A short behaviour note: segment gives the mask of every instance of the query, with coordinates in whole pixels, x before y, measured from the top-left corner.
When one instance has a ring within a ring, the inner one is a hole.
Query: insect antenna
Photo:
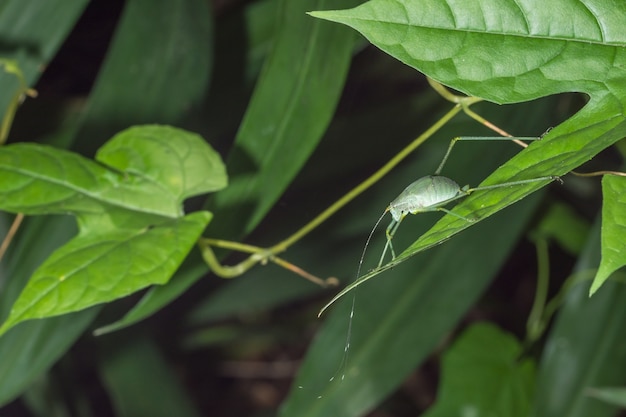
[[[387,212],[389,212],[390,208],[389,207],[384,210],[384,211],[378,219],[369,234],[367,239],[361,256],[359,262],[356,277],[357,281],[360,276],[360,273],[364,259],[364,257],[370,241],[376,229],[380,223]]]
[[[353,293],[352,302],[349,318],[348,327],[343,357],[338,369],[341,370],[341,380],[345,379],[345,372],[347,365],[349,351],[352,333],[352,325],[355,308],[356,298],[356,288]],[[363,261],[369,243],[375,231],[385,215],[389,210],[389,206],[381,215],[376,222],[369,234],[359,261],[355,280],[359,279]],[[329,381],[334,380],[335,376],[332,376]]]

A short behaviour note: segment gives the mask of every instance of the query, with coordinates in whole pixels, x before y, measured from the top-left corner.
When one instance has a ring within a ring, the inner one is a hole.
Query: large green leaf
[[[546,3],[539,0],[501,1],[495,5],[489,0],[474,0],[452,4],[436,0],[372,0],[352,10],[313,12],[313,16],[346,24],[361,32],[370,42],[389,54],[435,79],[469,95],[481,97],[500,104],[520,102],[566,91],[586,92],[596,101],[606,94],[614,96],[620,102],[623,88],[620,82],[624,77],[623,62],[625,58],[626,35],[621,27],[626,17],[626,5],[617,0],[557,0]],[[567,9],[567,14],[558,12]]]
[[[372,0],[354,9],[342,11],[314,12],[314,16],[346,24],[358,30],[379,48],[436,80],[468,94],[499,103],[511,103],[530,100],[551,94],[574,91],[585,92],[590,96],[589,102],[578,114],[556,127],[493,173],[480,185],[489,185],[548,176],[562,176],[585,162],[626,135],[626,121],[623,113],[626,79],[626,38],[620,24],[626,17],[626,4],[619,2],[596,0],[564,0],[546,5],[533,0],[503,2],[495,7],[485,0],[476,0],[457,4],[452,7],[437,0],[428,0],[418,3],[407,0]],[[483,219],[520,200],[550,181],[474,193],[453,210],[461,216]],[[365,276],[342,292],[340,296],[383,271],[391,268],[417,253],[437,245],[473,224],[454,216],[446,216],[395,260]],[[565,9],[572,11],[568,15],[556,11]]]
[[[15,144],[0,148],[0,209],[31,214],[74,214],[79,219],[79,235],[56,251],[39,267],[14,305],[8,319],[0,329],[0,334],[20,321],[63,314],[122,297],[149,285],[166,283],[184,259],[210,220],[210,212],[200,212],[183,216],[182,203],[184,198],[220,189],[226,185],[225,171],[219,155],[197,135],[167,126],[137,126],[118,134],[99,151],[94,162],[73,153],[37,144]]]
[[[182,205],[184,198],[217,190],[226,186],[226,175],[219,156],[199,136],[166,126],[143,126],[131,128],[117,135],[99,150],[95,161],[91,161],[77,154],[43,145],[18,143],[0,148],[0,192],[3,197],[0,208],[6,211],[30,214],[59,214],[72,213],[80,216],[82,222],[98,222],[102,225],[101,216],[109,216],[116,225],[143,223],[132,213],[139,212],[142,217],[147,214],[172,218],[182,215]]]
[[[166,284],[191,249],[211,218],[210,212],[197,212],[178,219],[142,229],[125,229],[79,235],[51,255],[35,272],[13,306],[8,319],[0,328],[0,335],[16,324],[25,320],[55,316],[84,309],[94,305],[115,300],[153,284]]]
[[[436,404],[422,416],[428,417],[464,415],[522,417],[528,417],[534,385],[534,362],[528,358],[520,358],[522,347],[515,337],[502,331],[493,325],[485,323],[476,323],[466,330],[443,355],[441,381]]]

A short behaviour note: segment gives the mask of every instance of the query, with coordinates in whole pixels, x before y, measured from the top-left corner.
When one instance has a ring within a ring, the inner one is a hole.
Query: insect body
[[[392,221],[386,231],[387,241],[378,266],[382,265],[387,249],[391,250],[393,259],[396,257],[392,243],[392,239],[400,223],[407,214],[416,214],[424,212],[442,211],[472,223],[474,220],[459,215],[450,211],[442,206],[450,202],[470,194],[469,186],[460,187],[456,182],[446,177],[438,175],[430,175],[420,178],[412,183],[390,203],[385,213],[389,211],[392,217]]]
[[[427,176],[419,179],[411,184],[395,199],[389,204],[389,211],[395,221],[399,221],[407,214],[413,214],[440,209],[442,205],[461,196],[466,194],[467,187],[462,188],[454,181],[446,177],[440,176]]]

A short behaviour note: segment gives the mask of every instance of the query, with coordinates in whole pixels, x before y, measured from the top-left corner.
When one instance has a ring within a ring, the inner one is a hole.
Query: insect
[[[433,175],[429,175],[416,180],[408,186],[391,202],[378,219],[367,238],[358,266],[356,280],[337,294],[333,299],[320,310],[318,317],[332,304],[341,297],[365,281],[367,279],[360,279],[360,272],[367,248],[372,237],[379,224],[388,212],[392,215],[392,220],[386,230],[386,242],[376,269],[380,268],[383,263],[387,251],[391,250],[392,260],[396,258],[392,242],[402,220],[409,214],[417,214],[427,212],[441,211],[469,222],[475,222],[478,218],[469,218],[453,212],[444,207],[448,204],[478,191],[521,185],[535,182],[560,180],[559,176],[546,176],[491,185],[471,188],[467,185],[461,187],[457,182],[440,174],[454,146],[460,140],[537,140],[541,138],[516,138],[500,137],[496,138],[482,137],[457,137],[452,140],[440,164]],[[352,305],[349,317],[348,331],[341,368],[345,369],[350,346],[352,323],[355,306],[355,295],[353,295]]]
[[[387,212],[391,214],[392,220],[386,231],[387,240],[377,268],[382,265],[386,253],[389,248],[392,254],[392,259],[396,258],[392,243],[393,237],[403,219],[409,214],[417,214],[427,212],[441,211],[469,222],[473,222],[477,219],[463,216],[448,210],[444,206],[454,201],[467,196],[476,191],[493,189],[525,184],[535,182],[561,180],[556,176],[546,176],[529,179],[508,182],[487,186],[470,188],[469,185],[461,186],[453,180],[440,174],[455,144],[461,140],[488,140],[492,138],[476,137],[458,137],[452,139],[444,157],[434,174],[423,177],[413,182],[407,187],[390,203],[381,216],[370,233],[370,237]],[[359,265],[359,269],[357,273],[357,279],[360,273],[360,268],[370,239],[368,237]],[[515,140],[536,140],[540,138],[514,138]],[[503,139],[508,140],[513,138],[493,138],[497,140]]]

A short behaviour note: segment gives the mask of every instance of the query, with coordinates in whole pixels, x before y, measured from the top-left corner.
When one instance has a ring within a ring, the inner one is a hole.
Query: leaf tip
[[[610,274],[607,274],[603,271],[599,270],[596,275],[593,281],[589,291],[589,297],[593,296],[606,280]]]
[[[323,11],[315,11],[305,12],[309,15],[315,18],[336,22],[337,21],[335,17],[338,11],[332,10],[327,10]]]
[[[308,15],[317,18],[323,18],[323,12],[317,11],[310,11],[305,13]]]

